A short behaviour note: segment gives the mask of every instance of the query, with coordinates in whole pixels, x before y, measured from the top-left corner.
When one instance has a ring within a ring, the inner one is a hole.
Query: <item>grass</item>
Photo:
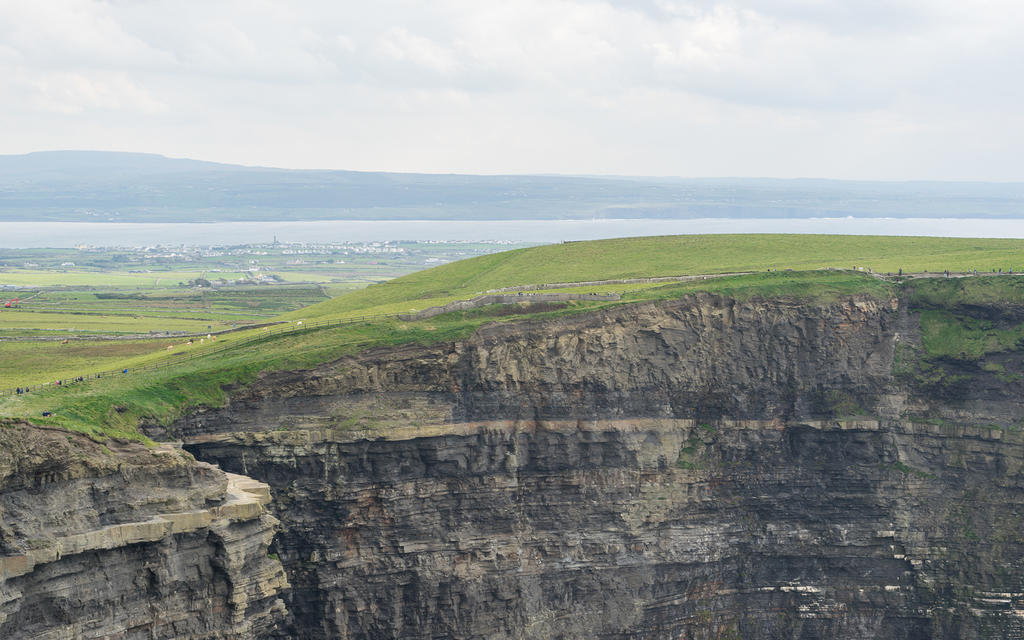
[[[38,342],[24,342],[10,341],[0,342],[0,389],[33,385],[129,365],[136,367],[140,357],[164,352],[168,341],[132,340],[128,341],[78,341],[65,344],[56,341]]]
[[[755,274],[689,282],[681,286],[643,288],[622,301],[573,301],[534,313],[528,308],[502,307],[503,314],[494,314],[495,307],[485,307],[414,322],[391,319],[273,337],[257,345],[197,359],[162,370],[102,379],[0,400],[0,415],[32,417],[35,421],[90,433],[127,437],[140,419],[169,423],[188,407],[200,405],[219,406],[224,400],[223,387],[250,384],[261,371],[306,368],[368,348],[412,343],[427,344],[464,338],[484,324],[524,319],[541,319],[586,312],[639,301],[669,299],[700,291],[703,285],[712,285],[716,291],[739,295],[790,295],[793,299],[827,301],[855,291],[859,282],[862,292],[889,292],[888,286],[862,273],[824,272]],[[129,368],[153,361],[160,354],[141,355],[131,362]],[[237,334],[224,340],[242,340],[259,330]],[[45,410],[56,414],[45,419],[40,414]]]
[[[40,287],[47,286],[131,287],[144,288],[177,286],[177,282],[184,282],[200,277],[205,271],[155,271],[147,273],[137,273],[110,271],[69,270],[65,272],[53,270],[39,270],[8,268],[0,271],[0,284]],[[238,273],[218,273],[213,275],[226,278],[240,278],[243,274]]]
[[[931,357],[961,360],[978,360],[990,354],[1017,350],[1024,341],[1024,324],[1019,324],[1005,328],[998,328],[992,321],[980,318],[956,314],[944,310],[926,309],[920,312],[922,332],[922,345],[926,353]]]
[[[319,286],[284,285],[263,285],[204,290],[185,289],[151,290],[42,290],[25,293],[15,309],[0,309],[0,337],[32,335],[55,335],[55,331],[76,334],[138,334],[173,331],[201,332],[221,330],[240,324],[262,323],[283,312],[298,309],[329,298]]]
[[[224,401],[224,387],[251,383],[260,371],[305,368],[374,346],[414,343],[428,343],[465,337],[481,324],[483,320],[455,315],[429,324],[394,321],[352,325],[272,337],[253,347],[190,360],[170,368],[143,373],[109,377],[18,396],[0,397],[0,415],[15,417],[31,417],[36,423],[56,425],[97,436],[138,437],[136,426],[141,418],[165,422],[179,416],[185,407],[200,405],[218,406]],[[55,414],[47,418],[41,416],[44,410]]]
[[[548,245],[482,256],[435,267],[363,289],[300,312],[307,317],[329,317],[398,303],[466,298],[496,288],[533,284],[680,275],[795,269],[800,270],[864,267],[878,272],[958,270],[1024,267],[1024,240],[815,235],[740,235],[667,236],[607,240]]]
[[[902,343],[897,347],[894,374],[905,383],[927,395],[939,395],[951,402],[960,401],[979,376],[990,373],[1005,383],[1019,383],[1024,377],[1016,368],[1008,371],[1006,365],[990,358],[1024,350],[1024,308],[1024,281],[1019,277],[998,276],[976,278],[915,280],[907,284],[906,300],[920,319],[921,341],[920,346]]]
[[[987,355],[1017,350],[1024,344],[1024,323],[1018,322],[1019,313],[1005,313],[1024,306],[1024,278],[999,277],[948,279],[935,279],[912,283],[909,299],[911,308],[920,314],[922,333],[922,346],[928,358],[968,361],[978,361]],[[989,308],[990,314],[978,310]]]
[[[187,344],[189,339],[182,337],[147,340],[77,340],[64,344],[58,341],[0,341],[0,390],[46,383],[110,370],[131,369],[166,360],[170,357],[177,359],[179,354],[199,356],[208,351],[228,347],[261,333],[259,328],[218,336],[214,342],[195,338],[192,345]]]
[[[126,315],[81,312],[75,313],[19,311],[3,310],[0,314],[0,337],[13,330],[23,334],[52,335],[54,331],[66,334],[134,334],[175,331],[197,332],[229,328],[237,321],[251,321],[251,318],[216,318],[212,315],[189,319],[166,314]]]
[[[913,306],[924,308],[939,308],[950,309],[973,305],[1017,305],[1024,304],[1024,278],[1003,276],[1003,277],[967,278],[938,278],[918,281],[914,283],[910,300]]]
[[[897,289],[890,283],[856,272],[811,271],[807,272],[771,272],[684,282],[642,289],[625,295],[627,300],[645,300],[677,298],[689,293],[706,292],[742,300],[754,298],[773,298],[784,297],[800,301],[831,302],[845,296],[857,294],[869,295],[878,298],[888,298],[894,296]]]
[[[350,293],[278,317],[285,319],[324,320],[371,313],[406,312],[473,296],[489,289],[539,283],[741,271],[755,272],[748,275],[673,283],[594,286],[592,291],[617,291],[624,296],[620,302],[573,301],[537,314],[520,308],[497,316],[486,308],[445,315],[414,323],[393,319],[272,337],[252,346],[231,350],[150,372],[88,382],[19,397],[0,399],[0,415],[22,417],[89,433],[137,437],[136,426],[141,419],[168,423],[192,406],[223,404],[226,388],[251,383],[260,372],[306,368],[372,347],[408,343],[426,344],[466,337],[484,324],[584,312],[632,302],[673,299],[702,290],[739,299],[785,297],[798,302],[830,302],[854,293],[886,298],[898,294],[898,286],[861,273],[846,271],[785,271],[857,265],[883,270],[934,270],[963,264],[1010,264],[1024,245],[1022,241],[824,236],[685,236],[617,240],[545,246],[484,256],[445,265]],[[987,278],[973,278],[963,283],[967,296],[972,286],[988,286]],[[133,362],[148,362],[161,357],[161,353],[137,354]],[[243,340],[250,331],[224,340]],[[41,411],[53,411],[55,415],[42,420]],[[568,290],[585,294],[585,287]]]
[[[754,296],[771,297],[785,296],[799,299],[823,301],[857,293],[864,293],[881,297],[893,295],[893,285],[858,272],[817,271],[809,272],[788,272],[784,271],[720,277],[667,284],[663,282],[647,283],[613,284],[549,289],[524,292],[542,294],[565,293],[579,294],[596,293],[617,293],[630,301],[669,299],[700,291],[714,293],[740,299],[747,299]],[[460,294],[383,303],[370,306],[349,308],[345,305],[317,305],[283,316],[289,319],[310,319],[347,318],[364,316],[413,312],[476,296],[472,294]],[[518,292],[514,290],[507,293],[514,295]]]

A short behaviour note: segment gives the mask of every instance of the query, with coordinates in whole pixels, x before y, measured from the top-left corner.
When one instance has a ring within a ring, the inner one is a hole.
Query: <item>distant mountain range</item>
[[[153,154],[86,151],[54,151],[0,156],[0,221],[26,220],[152,222],[349,219],[372,220],[430,219],[460,220],[634,218],[703,218],[903,217],[1024,218],[1024,183],[890,182],[724,178],[715,179],[526,175],[501,176],[275,169],[169,158]]]

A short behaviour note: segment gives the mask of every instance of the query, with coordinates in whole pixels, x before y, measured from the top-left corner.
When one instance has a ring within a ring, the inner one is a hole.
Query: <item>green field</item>
[[[140,288],[171,287],[205,275],[203,271],[164,271],[148,273],[135,273],[111,271],[5,269],[0,271],[0,284],[40,287],[52,286],[87,287],[117,287]],[[242,273],[215,274],[227,278],[242,278]]]
[[[589,290],[618,292],[624,297],[620,302],[574,301],[540,314],[531,314],[528,308],[506,308],[496,316],[487,307],[416,322],[393,319],[271,337],[256,344],[138,375],[99,380],[19,397],[0,398],[0,416],[32,416],[34,420],[80,430],[132,435],[139,418],[169,421],[191,406],[223,403],[223,386],[250,383],[261,371],[308,367],[369,347],[411,342],[427,343],[467,336],[483,324],[581,312],[638,301],[676,298],[702,290],[738,298],[785,296],[789,298],[824,301],[855,293],[883,298],[892,296],[900,285],[862,272],[817,269],[862,267],[880,271],[912,271],[1018,269],[1016,262],[1024,253],[1024,241],[822,236],[687,236],[631,239],[545,246],[479,257],[415,273],[278,316],[288,320],[328,320],[369,313],[405,312],[483,293],[489,289],[542,283],[744,271],[752,274],[683,282],[594,286]],[[944,296],[941,287],[962,287],[962,296],[1014,297],[1017,277],[930,281],[920,287],[921,295]],[[160,360],[158,352],[122,356],[135,364]],[[49,375],[45,357],[39,359],[39,375]],[[55,411],[55,415],[42,421],[41,410]]]
[[[205,290],[185,289],[126,290],[120,289],[43,289],[21,294],[21,301],[12,309],[0,309],[0,337],[75,335],[117,335],[183,332],[197,333],[221,330],[243,325],[267,322],[282,313],[302,308],[329,299],[320,285],[254,285]]]
[[[223,329],[231,326],[231,322],[213,318],[210,314],[191,319],[176,316],[168,317],[159,314],[127,315],[92,313],[70,313],[19,311],[4,310],[0,315],[0,337],[9,335],[104,334],[135,334],[153,332],[173,332],[177,331],[194,332]]]
[[[139,340],[125,341],[77,341],[64,344],[58,341],[36,342],[0,341],[0,388],[6,389],[17,386],[28,386],[124,366],[135,365],[139,356],[164,352],[169,341]]]
[[[423,308],[484,293],[490,289],[535,284],[684,275],[766,271],[770,269],[812,270],[825,268],[848,269],[859,267],[882,273],[960,270],[1024,269],[1024,240],[815,235],[740,235],[666,236],[566,243],[542,246],[477,257],[410,274],[348,294],[286,317],[318,318],[360,313],[369,314],[398,309]]]
[[[268,329],[250,329],[216,336],[215,341],[202,338],[172,337],[134,340],[70,340],[66,343],[56,340],[39,341],[35,340],[12,340],[0,341],[0,390],[50,383],[57,380],[89,375],[103,371],[133,368],[178,357],[182,354],[199,356],[208,351],[227,347]]]

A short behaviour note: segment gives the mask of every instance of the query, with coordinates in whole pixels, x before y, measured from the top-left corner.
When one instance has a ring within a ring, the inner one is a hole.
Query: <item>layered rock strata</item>
[[[969,383],[937,393],[929,381],[894,375],[898,359],[919,343],[917,322],[898,299],[849,298],[823,304],[729,299],[703,295],[677,301],[634,305],[582,316],[485,327],[463,342],[372,351],[311,370],[270,375],[235,393],[224,409],[198,411],[154,436],[181,438],[196,456],[270,484],[282,529],[274,543],[292,583],[285,597],[293,618],[281,636],[304,638],[1024,638],[1024,540],[1019,527],[1023,499],[1021,382],[978,363],[949,365],[972,368]],[[1021,369],[1020,354],[1001,354],[1003,371]]]
[[[1024,506],[1021,437],[987,429],[956,429],[910,423],[867,421],[798,423],[722,421],[709,424],[683,419],[625,419],[612,421],[491,422],[449,435],[360,439],[332,430],[198,436],[191,448],[225,466],[241,468],[272,483],[283,530],[275,544],[293,582],[288,604],[301,626],[290,633],[303,638],[964,638],[1016,638],[1024,635],[1024,547],[1019,527]]]
[[[150,450],[138,443],[96,443],[80,435],[12,422],[0,427],[0,618],[0,637],[56,640],[96,638],[236,639],[267,637],[288,615],[279,594],[288,586],[281,564],[267,552],[279,522],[264,510],[270,498],[268,486],[245,477],[224,473],[209,464],[195,462],[187,453],[168,447]]]

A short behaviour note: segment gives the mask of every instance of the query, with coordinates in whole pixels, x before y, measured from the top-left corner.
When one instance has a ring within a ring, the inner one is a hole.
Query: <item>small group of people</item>
[[[53,382],[54,386],[60,387],[65,386],[70,383],[80,383],[85,381],[86,377],[84,376],[78,376],[73,378],[57,380]],[[29,393],[30,387],[16,387],[14,391],[16,395],[23,395]],[[128,368],[123,368],[121,372],[124,374],[128,374]],[[102,378],[102,374],[98,373],[94,375],[96,379]],[[93,378],[93,374],[90,374],[89,378]]]
[[[1015,274],[1013,268],[1009,268],[1005,271],[1001,268],[993,268],[991,272],[998,275],[1006,274],[1011,275]],[[961,270],[959,274],[968,276],[972,275],[977,276],[979,273],[975,267],[971,269]],[[946,269],[942,273],[947,278],[958,273]],[[901,277],[904,275],[904,271],[901,267],[896,275]],[[926,268],[922,273],[928,274],[929,272]],[[891,273],[886,275],[892,275]],[[1020,273],[1018,269],[1018,274]]]
[[[66,382],[84,382],[84,376],[77,376],[79,377],[72,378],[66,381],[64,380],[57,380],[55,383],[56,386],[62,386]]]

